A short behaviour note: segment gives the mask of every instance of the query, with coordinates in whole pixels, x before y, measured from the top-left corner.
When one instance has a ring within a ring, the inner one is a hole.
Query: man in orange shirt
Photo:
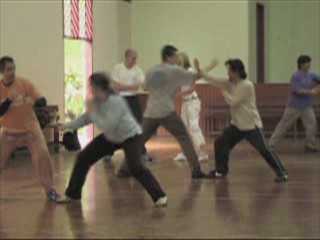
[[[31,152],[33,164],[40,182],[45,190],[49,201],[56,201],[59,196],[53,187],[53,170],[51,158],[47,146],[44,136],[42,132],[33,107],[42,107],[46,106],[46,100],[39,92],[31,82],[15,75],[15,64],[13,58],[6,56],[0,59],[0,72],[3,77],[0,83],[0,116],[1,120],[0,143],[0,172],[15,149],[22,146],[27,146],[30,152]]]

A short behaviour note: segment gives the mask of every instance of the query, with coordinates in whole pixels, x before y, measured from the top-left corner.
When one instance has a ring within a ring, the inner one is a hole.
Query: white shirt
[[[195,91],[191,92],[191,93],[187,95],[183,95],[183,100],[188,100],[196,98],[198,98],[197,92]],[[183,92],[187,92],[186,91],[190,90],[193,84],[192,82],[191,84],[187,85],[183,85],[181,88],[182,93]],[[187,70],[193,73],[195,73],[191,67]]]
[[[231,120],[231,124],[235,126],[239,129],[243,131],[249,130],[253,130],[258,127],[259,128],[263,128],[262,123],[256,104],[256,99],[254,86],[252,82],[248,79],[242,80],[237,83],[232,83],[228,81],[220,79],[215,79],[205,74],[204,79],[215,86],[220,87],[226,102],[230,106]]]
[[[130,69],[127,68],[124,63],[120,63],[120,64],[115,65],[112,72],[112,76],[113,80],[121,84],[130,86],[140,84],[142,85],[144,82],[144,76],[143,72],[138,66],[134,66]],[[134,91],[125,91],[119,92],[123,96],[130,96],[138,94],[138,90]]]

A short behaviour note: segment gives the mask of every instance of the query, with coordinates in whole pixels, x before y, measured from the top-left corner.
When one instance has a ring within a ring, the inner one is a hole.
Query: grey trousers
[[[318,148],[316,140],[317,125],[316,118],[314,112],[312,108],[300,109],[289,107],[287,107],[281,119],[276,128],[269,141],[269,145],[272,146],[277,146],[283,136],[290,127],[292,127],[295,122],[300,118],[302,119],[304,126],[306,130],[306,146],[312,148]]]
[[[152,137],[154,133],[158,128],[158,127],[163,126],[178,142],[182,150],[188,161],[189,165],[191,169],[200,170],[200,165],[196,151],[193,144],[190,136],[184,124],[179,116],[175,112],[164,118],[143,118],[143,139],[145,143]],[[121,166],[121,170],[127,170],[126,161]]]

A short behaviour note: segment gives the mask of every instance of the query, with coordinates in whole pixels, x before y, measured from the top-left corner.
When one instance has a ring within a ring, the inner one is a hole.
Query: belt
[[[191,96],[193,97],[183,98],[183,102],[186,102],[194,100],[198,100],[199,98],[195,96]]]

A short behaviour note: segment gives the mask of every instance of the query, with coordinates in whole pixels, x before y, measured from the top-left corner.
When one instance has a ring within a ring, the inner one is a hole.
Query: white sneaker
[[[167,196],[165,196],[160,198],[155,202],[155,206],[158,207],[163,207],[167,206],[167,202],[168,200]]]
[[[201,152],[198,157],[198,158],[200,162],[207,161],[208,161],[209,157],[207,153],[205,152]]]
[[[179,153],[176,157],[175,156],[173,160],[176,161],[186,161],[187,160],[184,154],[183,153]]]

